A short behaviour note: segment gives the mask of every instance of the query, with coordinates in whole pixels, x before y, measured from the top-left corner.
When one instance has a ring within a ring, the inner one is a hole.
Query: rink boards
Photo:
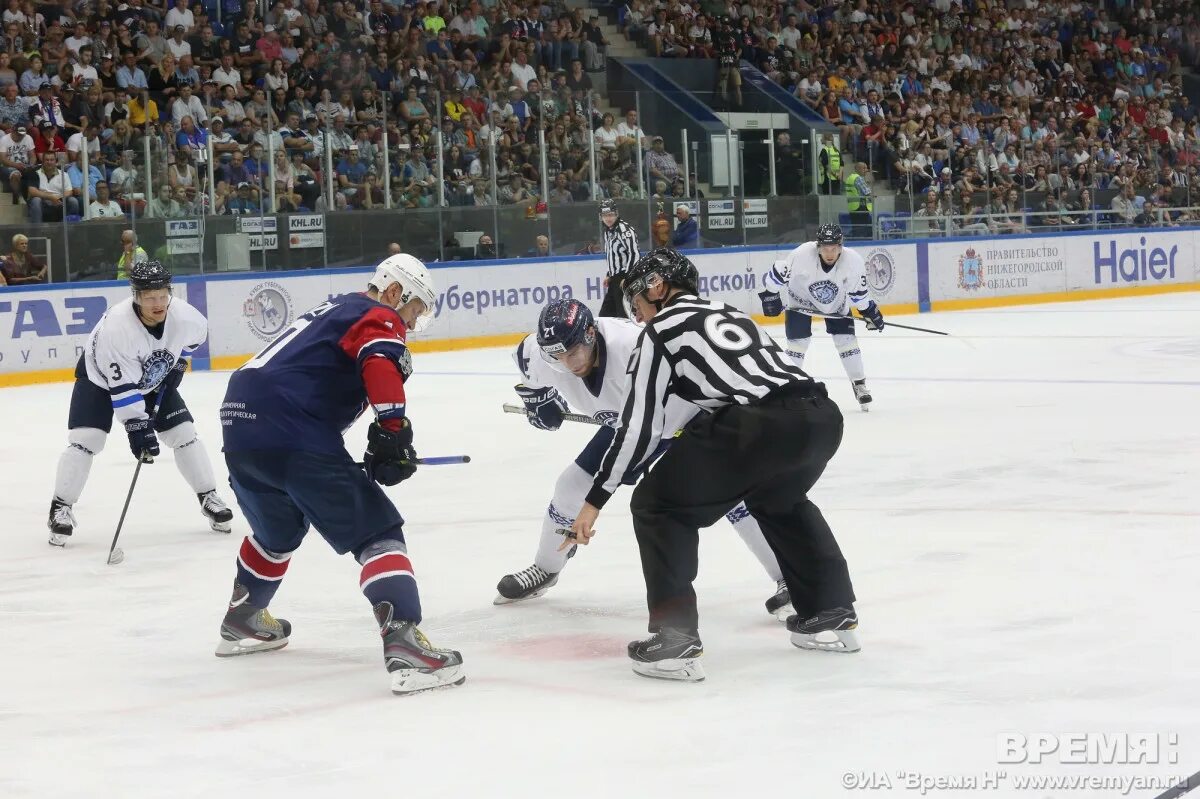
[[[1200,228],[1179,228],[1041,235],[857,243],[852,246],[864,256],[871,293],[887,315],[1200,289]],[[438,291],[435,323],[425,334],[411,336],[416,352],[513,344],[533,326],[538,310],[548,300],[571,295],[597,307],[603,295],[604,260],[599,255],[430,265]],[[225,273],[179,278],[174,291],[208,315],[210,338],[192,362],[196,369],[236,368],[311,307],[333,295],[363,290],[372,266],[356,268],[262,273]],[[65,287],[15,287],[0,291],[0,386],[69,379],[88,335],[108,307],[129,295],[125,282],[104,281]],[[689,252],[701,273],[701,294],[758,315],[764,273],[791,248],[749,247]]]

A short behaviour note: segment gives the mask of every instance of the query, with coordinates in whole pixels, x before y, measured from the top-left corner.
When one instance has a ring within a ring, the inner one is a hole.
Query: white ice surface
[[[103,561],[135,465],[119,432],[111,436],[76,510],[82,528],[62,552],[46,546],[45,520],[71,392],[65,383],[0,391],[0,475],[0,798],[22,797],[597,797],[918,796],[895,783],[898,770],[948,776],[1007,771],[997,791],[931,791],[928,796],[1118,796],[1103,790],[1017,791],[1011,780],[1018,774],[1186,775],[1200,768],[1200,467],[1200,295],[1178,295],[895,319],[954,332],[949,339],[893,329],[860,335],[875,403],[869,415],[858,412],[828,336],[817,332],[808,364],[847,413],[845,443],[813,494],[840,538],[858,593],[863,652],[849,656],[799,651],[761,606],[773,587],[724,520],[702,535],[699,590],[707,682],[681,685],[639,678],[627,666],[624,644],[645,632],[644,590],[624,490],[602,514],[595,544],[578,555],[546,598],[515,606],[492,606],[497,579],[530,563],[553,479],[587,439],[587,427],[543,433],[498,408],[515,397],[507,349],[417,356],[408,399],[421,454],[472,454],[469,466],[428,468],[391,492],[403,512],[432,641],[463,650],[469,681],[461,688],[401,699],[389,694],[379,641],[351,558],[337,558],[315,534],[296,555],[271,609],[295,625],[290,646],[276,653],[218,661],[212,654],[246,524],[237,516],[231,537],[210,533],[169,455],[143,471],[122,538],[126,561],[112,568]],[[1170,733],[1175,764],[1073,767],[997,765],[998,732]],[[211,452],[227,500],[217,412],[227,374],[189,374],[182,389]],[[887,773],[893,790],[846,791],[845,771]],[[350,434],[351,452],[361,451],[362,425]]]

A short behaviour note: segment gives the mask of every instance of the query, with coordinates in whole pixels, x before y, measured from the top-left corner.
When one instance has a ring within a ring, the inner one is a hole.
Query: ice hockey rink
[[[707,681],[696,684],[649,681],[630,672],[624,644],[645,633],[644,589],[624,489],[602,514],[594,544],[581,551],[546,597],[517,605],[493,607],[497,579],[530,564],[553,481],[593,430],[577,425],[547,434],[500,410],[517,378],[507,349],[417,355],[408,392],[418,451],[424,455],[471,454],[470,465],[428,468],[390,491],[401,509],[433,643],[462,649],[469,679],[463,687],[402,698],[390,695],[377,632],[350,557],[337,558],[315,534],[298,552],[271,609],[295,625],[290,645],[280,652],[220,660],[212,656],[245,524],[238,515],[230,537],[210,532],[168,453],[142,472],[122,537],[125,563],[105,566],[107,549],[135,466],[122,435],[113,434],[76,509],[81,527],[65,551],[47,547],[45,525],[56,461],[64,444],[69,384],[0,390],[3,436],[0,448],[0,798],[129,797],[768,797],[920,796],[912,777],[990,779],[964,791],[927,787],[924,796],[1154,797],[1166,790],[1145,785],[1200,770],[1200,294],[1182,294],[898,317],[896,321],[947,330],[949,338],[890,329],[860,335],[875,403],[869,415],[857,410],[830,339],[817,331],[808,370],[827,383],[846,416],[845,443],[813,493],[840,538],[859,596],[861,653],[849,655],[800,651],[762,606],[774,587],[726,521],[702,533],[698,584]],[[1066,764],[1061,750],[1032,763],[1001,763],[998,740],[1009,734],[1149,734],[1162,744],[1157,763]],[[192,373],[181,388],[208,445],[227,501],[217,410],[228,374]],[[1138,777],[1140,788],[1021,787],[1021,775]],[[348,436],[356,455],[365,440],[365,423]]]

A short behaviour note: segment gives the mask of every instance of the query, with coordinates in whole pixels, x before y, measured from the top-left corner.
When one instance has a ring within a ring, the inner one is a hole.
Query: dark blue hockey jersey
[[[372,406],[381,425],[398,428],[405,413],[404,382],[412,372],[411,356],[405,344],[407,328],[397,311],[360,293],[337,296],[311,309],[231,376],[220,412],[225,451],[277,449],[329,452],[344,449],[343,434],[368,406]]]

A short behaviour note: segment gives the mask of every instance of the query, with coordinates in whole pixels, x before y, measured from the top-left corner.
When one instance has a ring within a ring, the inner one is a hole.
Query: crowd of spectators
[[[1164,210],[1200,189],[1195,177],[1200,155],[1196,108],[1183,93],[1182,73],[1200,65],[1200,16],[1194,3],[1183,0],[1123,0],[1089,3],[1078,0],[937,0],[922,2],[856,0],[840,3],[681,0],[667,4],[628,0],[618,13],[626,34],[660,56],[710,57],[727,31],[733,31],[738,55],[792,92],[838,130],[833,146],[839,150],[828,172],[824,158],[820,170],[827,191],[841,192],[855,162],[867,162],[872,176],[914,196],[917,208],[985,220],[970,223],[995,231],[1013,230],[1028,201],[1052,224],[1072,224],[1066,210],[1096,210],[1097,196],[1117,195],[1103,205],[1110,222],[1171,224],[1189,220],[1188,212]]]
[[[0,59],[0,182],[26,203],[31,223],[72,218],[133,214],[157,217],[434,206],[442,195],[449,206],[566,204],[591,199],[682,195],[683,178],[673,156],[639,128],[635,110],[614,121],[595,94],[591,74],[602,69],[606,40],[591,16],[555,0],[384,2],[213,0],[94,0],[60,5],[8,0]],[[537,146],[544,130],[545,159]],[[639,175],[637,150],[646,154]],[[214,161],[209,184],[209,146]]]

